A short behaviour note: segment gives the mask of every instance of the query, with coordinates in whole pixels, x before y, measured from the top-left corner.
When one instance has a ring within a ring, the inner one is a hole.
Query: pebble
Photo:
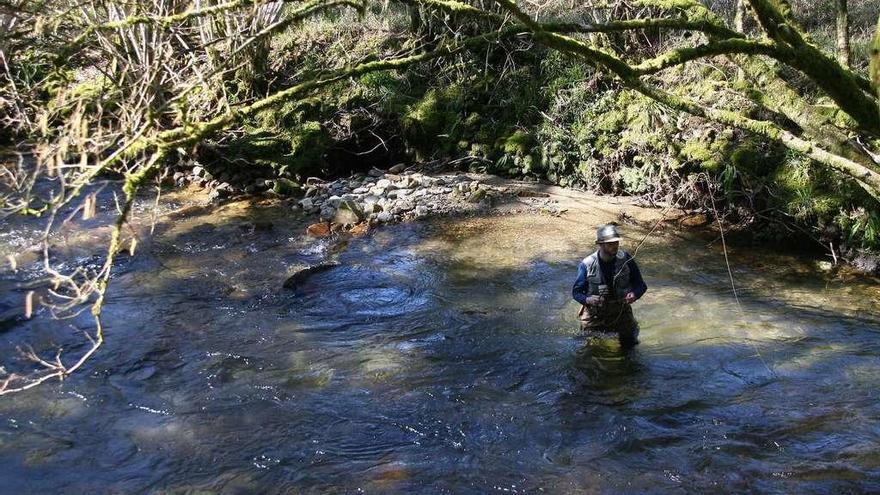
[[[322,220],[345,219],[346,224],[391,223],[415,218],[419,219],[440,214],[457,214],[490,209],[495,202],[495,197],[501,194],[518,194],[522,188],[505,186],[495,187],[481,182],[466,174],[453,172],[437,176],[430,176],[410,170],[403,163],[392,166],[387,173],[374,167],[368,173],[334,180],[329,182],[312,177],[302,182],[286,179],[267,179],[239,170],[215,170],[216,178],[202,164],[196,164],[191,170],[174,172],[173,180],[182,186],[188,182],[201,184],[210,189],[209,200],[221,200],[238,193],[257,194],[268,189],[282,196],[294,196],[299,191],[302,195],[292,207],[306,215],[319,215]],[[278,192],[276,185],[279,180],[291,182],[291,192]],[[531,208],[556,212],[553,205],[534,202]],[[524,197],[519,201],[530,202],[538,198]],[[345,212],[341,211],[341,205],[345,205]]]

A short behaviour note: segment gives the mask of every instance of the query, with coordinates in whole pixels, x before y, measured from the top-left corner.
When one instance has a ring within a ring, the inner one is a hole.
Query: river
[[[880,492],[880,321],[877,284],[783,253],[737,247],[730,254],[734,293],[720,243],[665,227],[647,237],[636,256],[650,290],[634,307],[641,326],[641,344],[632,352],[622,352],[614,338],[586,340],[578,334],[575,304],[569,296],[578,261],[591,250],[595,224],[627,211],[637,218],[657,218],[658,212],[585,197],[569,198],[573,205],[564,215],[526,214],[442,219],[387,226],[342,245],[301,235],[306,222],[281,206],[235,203],[213,208],[187,208],[188,199],[163,199],[154,237],[143,237],[135,257],[121,259],[105,307],[106,343],[83,371],[29,391],[0,398],[0,493],[699,493],[704,492],[843,493]],[[42,311],[30,320],[18,319],[0,329],[0,353],[14,364],[15,346],[31,342],[39,350],[62,344],[72,354],[83,346],[73,329],[90,325],[88,314],[59,323]],[[7,306],[22,298],[21,284],[38,273],[37,257],[25,249],[37,231],[30,223],[10,220],[0,241],[4,250],[20,254],[18,271],[4,270],[0,283]],[[58,259],[83,262],[99,250],[112,210],[94,220],[73,222]],[[313,276],[296,291],[280,289],[293,267],[324,260],[332,250],[342,265]],[[635,249],[651,222],[623,225],[625,249]],[[144,205],[138,229],[147,231],[149,211]]]

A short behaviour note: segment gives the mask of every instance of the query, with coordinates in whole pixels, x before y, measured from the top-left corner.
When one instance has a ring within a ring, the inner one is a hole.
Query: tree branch
[[[863,131],[880,138],[880,114],[875,110],[878,104],[877,96],[873,94],[869,82],[840,65],[834,58],[830,57],[807,40],[799,28],[789,20],[790,16],[786,9],[787,3],[783,0],[773,0],[784,7],[780,10],[776,8],[770,0],[748,0],[758,22],[770,38],[784,45],[787,49],[781,50],[786,56],[780,60],[806,74],[835,101],[839,107],[852,117]]]
[[[534,32],[535,39],[541,43],[558,50],[578,55],[592,65],[609,70],[617,76],[624,85],[674,109],[749,131],[780,143],[836,170],[852,178],[874,198],[880,199],[880,174],[847,158],[839,156],[801,138],[771,122],[751,119],[743,115],[730,111],[704,107],[695,102],[651,86],[641,80],[638,73],[625,62],[610,54],[598,51],[578,40],[560,34],[541,31],[541,26],[523,12],[510,0],[495,0],[503,7]]]
[[[648,60],[643,61],[634,67],[635,71],[642,76],[656,73],[673,66],[681,65],[688,62],[702,58],[723,55],[741,54],[758,55],[765,55],[775,58],[779,55],[776,45],[772,42],[761,40],[733,39],[714,41],[693,47],[674,49]]]

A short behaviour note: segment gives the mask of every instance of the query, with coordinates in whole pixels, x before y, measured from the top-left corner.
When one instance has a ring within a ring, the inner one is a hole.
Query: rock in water
[[[330,225],[327,223],[323,222],[321,223],[316,223],[308,226],[306,230],[307,235],[316,238],[323,238],[329,236],[331,232]]]
[[[368,233],[370,226],[368,222],[363,222],[352,227],[349,231],[350,234],[356,237],[362,236]]]
[[[333,222],[345,225],[354,225],[362,221],[365,217],[365,213],[357,203],[351,200],[342,200],[334,215]]]
[[[296,291],[300,285],[313,275],[336,267],[341,265],[337,262],[328,262],[306,267],[299,270],[285,280],[283,288]]]
[[[285,178],[276,178],[274,181],[272,190],[277,194],[287,196],[302,194],[302,188],[300,184]]]

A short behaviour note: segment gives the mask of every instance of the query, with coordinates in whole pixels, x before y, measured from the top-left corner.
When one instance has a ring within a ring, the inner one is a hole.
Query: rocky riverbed
[[[568,211],[547,193],[541,191],[542,184],[513,181],[504,182],[496,176],[433,169],[429,166],[406,167],[401,164],[386,170],[372,169],[366,174],[358,174],[330,181],[310,178],[300,183],[287,179],[251,179],[242,188],[231,184],[241,182],[242,177],[215,177],[202,166],[194,166],[189,173],[179,172],[174,175],[175,184],[182,185],[188,183],[211,190],[207,198],[212,201],[223,201],[249,194],[264,193],[290,198],[290,207],[334,230],[400,222],[436,216],[455,216],[473,213],[485,213],[495,210],[500,213],[539,211],[557,215]]]
[[[580,207],[577,201],[571,201],[579,192],[542,183],[499,178],[491,175],[471,173],[450,169],[442,162],[409,165],[399,164],[384,170],[375,169],[330,181],[312,177],[301,181],[284,178],[268,179],[259,177],[255,172],[243,172],[230,169],[210,171],[201,165],[195,164],[173,174],[172,181],[177,186],[191,185],[208,192],[207,198],[210,202],[221,203],[251,195],[268,195],[282,198],[289,207],[312,221],[307,233],[314,237],[322,237],[334,232],[344,231],[359,235],[376,226],[439,216],[457,216],[477,214],[544,213],[557,216]],[[821,264],[836,267],[842,262],[862,274],[880,276],[880,255],[868,251],[840,246]],[[717,225],[705,211],[677,211],[669,213],[663,224],[689,229],[704,229],[717,236]],[[612,203],[638,204],[637,198],[607,198]],[[747,226],[743,232],[743,244],[749,244],[750,233]],[[625,223],[633,219],[625,211],[618,220]]]

